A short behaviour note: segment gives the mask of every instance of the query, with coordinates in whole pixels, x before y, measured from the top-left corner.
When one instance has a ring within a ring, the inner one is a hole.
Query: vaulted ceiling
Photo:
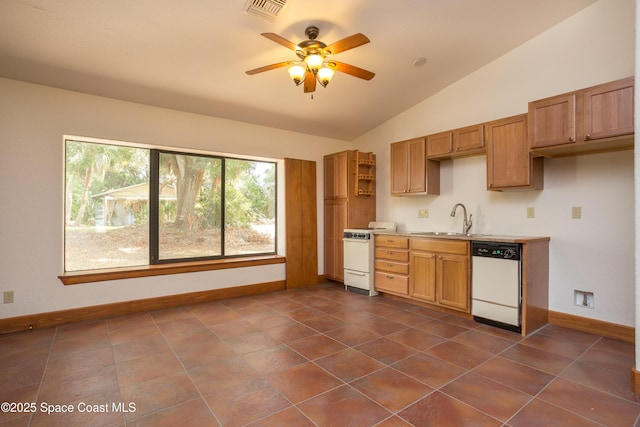
[[[289,0],[272,23],[243,12],[247,0],[1,0],[0,5],[0,77],[19,80],[119,99],[350,141],[441,90],[595,2],[591,0],[322,0]],[[290,80],[286,67],[251,76],[244,72],[265,65],[298,58],[292,51],[261,36],[265,32],[275,33],[295,43],[305,40],[305,28],[310,25],[320,27],[319,39],[328,44],[356,33],[364,33],[372,42],[336,55],[334,59],[375,72],[375,76],[370,82],[337,72],[327,89],[318,86],[313,98]],[[427,58],[423,66],[413,65],[420,58]]]

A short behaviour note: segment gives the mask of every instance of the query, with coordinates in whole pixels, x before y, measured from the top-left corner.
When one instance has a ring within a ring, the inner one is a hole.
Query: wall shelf
[[[371,152],[367,153],[363,153],[359,151],[356,151],[354,172],[356,176],[355,183],[355,196],[375,196],[376,165],[376,158],[375,154]]]

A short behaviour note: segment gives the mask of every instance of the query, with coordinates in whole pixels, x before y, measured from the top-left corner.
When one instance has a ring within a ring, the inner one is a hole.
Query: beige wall
[[[356,140],[357,148],[376,151],[378,163],[378,220],[396,220],[401,228],[412,230],[460,230],[461,218],[450,218],[451,207],[458,202],[464,203],[474,215],[474,232],[481,233],[550,236],[550,310],[634,326],[634,210],[633,151],[558,159],[545,159],[545,186],[544,191],[486,192],[485,156],[441,162],[441,196],[389,197],[389,143],[400,140],[526,112],[528,101],[634,75],[635,21],[634,0],[601,0],[546,32]],[[595,310],[573,306],[573,293],[575,289],[595,292]],[[571,220],[571,206],[582,206],[583,220]],[[419,208],[429,208],[429,219],[417,219]],[[526,219],[526,207],[535,207],[536,218]]]
[[[268,266],[96,283],[63,287],[57,276],[62,272],[64,163],[63,148],[63,135],[73,135],[203,151],[258,156],[279,160],[288,157],[317,161],[319,166],[318,184],[322,182],[322,158],[325,153],[344,150],[344,142],[226,120],[141,105],[8,80],[0,79],[0,189],[4,201],[0,205],[0,291],[15,290],[15,304],[0,305],[0,318],[151,297],[281,280],[285,280],[285,266],[281,264]],[[284,198],[282,192],[279,197],[279,253],[284,253],[283,208]],[[318,191],[319,216],[322,211],[322,192]],[[281,161],[279,167],[280,184],[284,175]]]

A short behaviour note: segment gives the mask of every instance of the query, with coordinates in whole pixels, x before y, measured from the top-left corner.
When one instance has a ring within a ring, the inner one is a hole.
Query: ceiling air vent
[[[287,0],[247,0],[244,6],[243,11],[248,14],[256,16],[259,18],[269,22],[273,22],[277,16],[279,12],[283,9],[286,4]]]

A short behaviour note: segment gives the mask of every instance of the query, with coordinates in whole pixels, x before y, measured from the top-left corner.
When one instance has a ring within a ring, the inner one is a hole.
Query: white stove
[[[343,234],[344,250],[344,279],[345,289],[370,296],[374,296],[378,294],[374,288],[374,235],[376,231],[395,231],[396,227],[395,223],[391,222],[370,222],[367,229],[345,229]]]

